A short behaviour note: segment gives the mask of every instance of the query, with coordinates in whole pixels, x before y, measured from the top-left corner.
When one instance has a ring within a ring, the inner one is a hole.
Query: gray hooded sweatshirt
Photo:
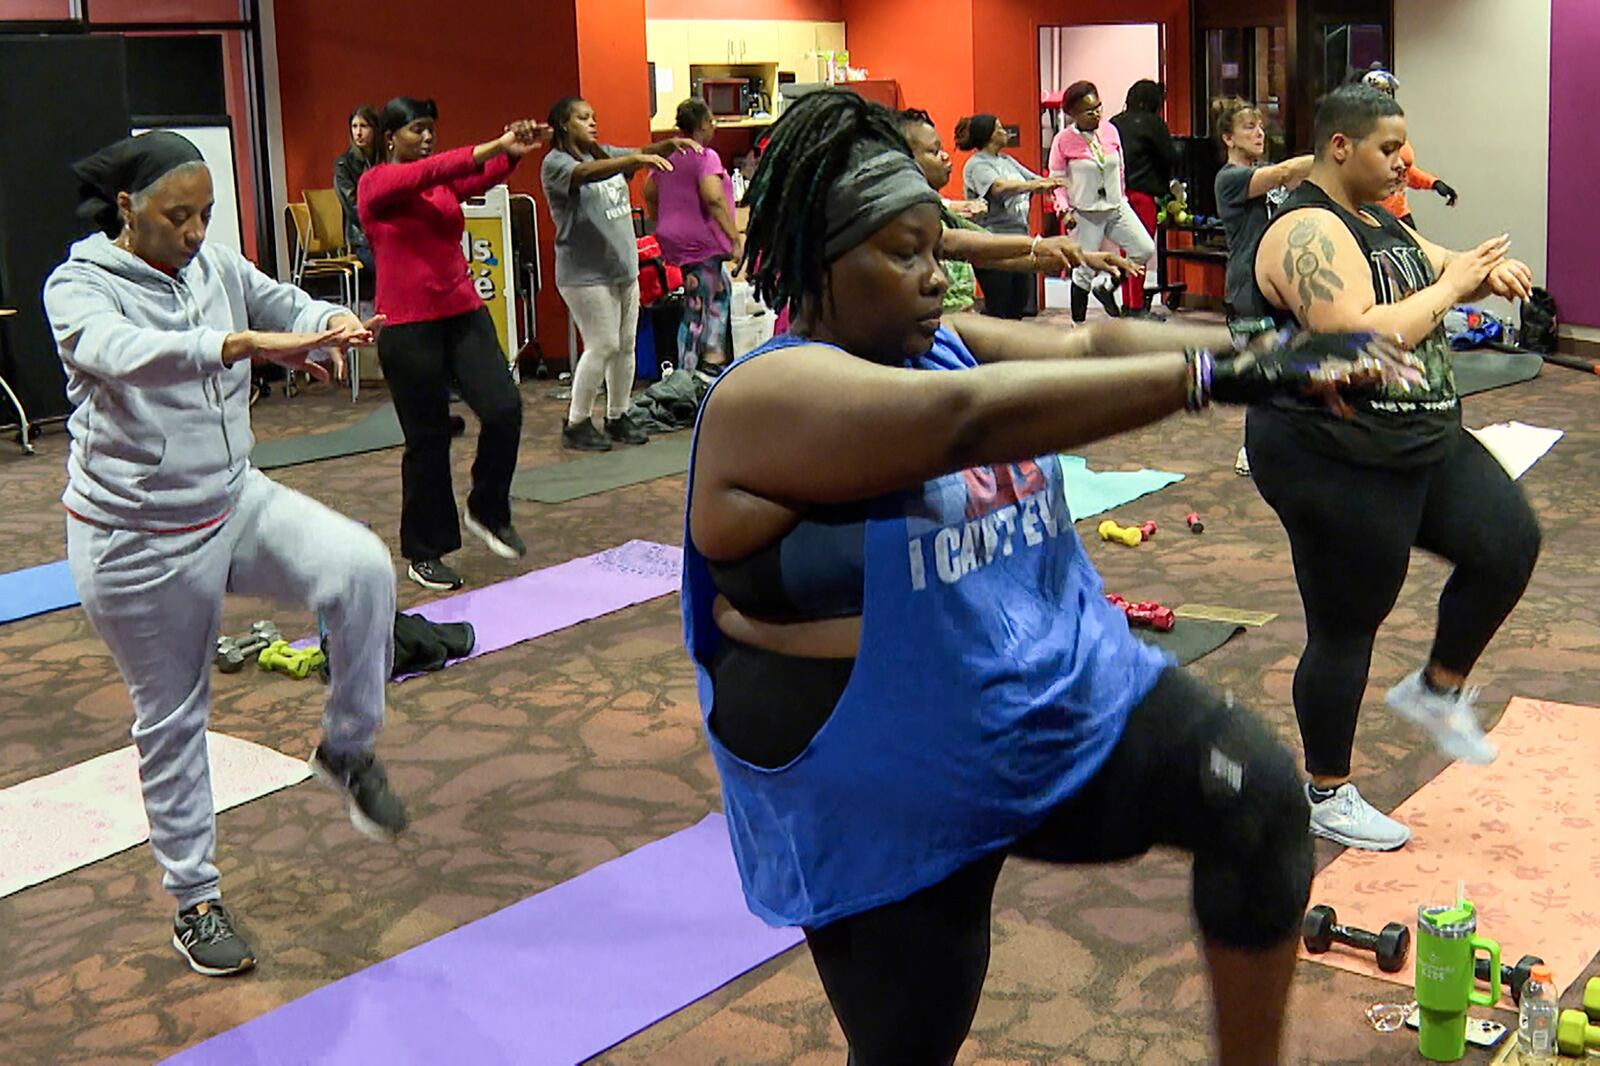
[[[67,394],[75,409],[69,420],[68,484],[62,499],[68,510],[90,521],[116,528],[158,531],[189,528],[222,518],[233,508],[248,468],[253,439],[249,422],[249,361],[223,366],[221,349],[228,334],[251,329],[270,331],[319,331],[344,308],[313,299],[296,287],[270,279],[232,249],[209,243],[173,278],[98,233],[73,244],[68,260],[53,271],[44,288],[44,305],[68,376]]]

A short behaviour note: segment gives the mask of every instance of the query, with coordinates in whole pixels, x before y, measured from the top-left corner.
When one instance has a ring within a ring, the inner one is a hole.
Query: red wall
[[[844,12],[847,0],[646,0],[646,17],[653,19],[743,19],[776,20],[842,21],[848,17]]]
[[[635,148],[649,142],[650,126],[649,89],[645,30],[646,0],[577,0],[577,40],[580,92],[595,109],[602,142]]]
[[[395,95],[431,96],[439,103],[441,148],[488,140],[513,118],[544,118],[554,100],[579,89],[578,13],[574,2],[529,4],[522,0],[478,0],[468,20],[460,11],[442,17],[434,0],[385,0],[382,19],[365,17],[366,6],[346,0],[275,0],[275,16],[288,198],[297,200],[305,187],[331,187],[333,162],[347,145],[347,113],[365,101],[378,107]],[[540,155],[525,159],[508,182],[514,191],[532,193],[540,202],[541,267],[545,285],[538,301],[539,337],[547,355],[564,355],[567,316],[554,284],[553,229],[538,182]],[[498,41],[538,42],[534,50],[507,54]],[[642,73],[643,25],[638,30]],[[603,85],[593,92],[609,100]]]
[[[961,162],[965,154],[955,152],[953,130],[956,120],[974,111],[973,0],[842,0],[851,65],[866,68],[873,78],[893,78],[899,82],[905,106],[924,109],[933,117],[943,142],[957,162],[945,194],[958,199],[961,194]],[[926,27],[925,31],[907,32],[908,25]]]

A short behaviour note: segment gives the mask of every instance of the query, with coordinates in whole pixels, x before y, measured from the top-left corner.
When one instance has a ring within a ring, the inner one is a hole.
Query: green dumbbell
[[[1584,1057],[1588,1048],[1600,1048],[1600,1026],[1591,1025],[1585,1013],[1577,1010],[1561,1011],[1558,1022],[1557,1035],[1557,1048],[1563,1055]]]
[[[1600,977],[1593,977],[1586,981],[1583,998],[1583,1009],[1591,1021],[1600,1024]]]

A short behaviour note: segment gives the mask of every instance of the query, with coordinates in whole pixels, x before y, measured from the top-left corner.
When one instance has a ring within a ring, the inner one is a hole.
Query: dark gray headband
[[[826,201],[828,227],[824,247],[824,259],[830,263],[866,239],[906,209],[924,203],[938,204],[939,197],[915,161],[903,151],[883,147],[881,143],[861,145],[852,155],[848,169],[830,189]]]

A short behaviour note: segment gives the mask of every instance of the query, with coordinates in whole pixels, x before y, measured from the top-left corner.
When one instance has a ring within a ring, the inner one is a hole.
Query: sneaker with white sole
[[[1322,837],[1348,847],[1379,851],[1394,850],[1404,845],[1412,836],[1409,829],[1376,809],[1365,800],[1353,784],[1346,782],[1338,787],[1332,797],[1319,801],[1312,797],[1309,783],[1305,789],[1310,806],[1310,831],[1312,835]]]
[[[256,965],[254,953],[235,927],[231,915],[219,900],[209,900],[178,913],[174,921],[172,944],[182,955],[192,970],[206,976],[227,976],[248,971]]]
[[[406,829],[408,820],[403,803],[390,787],[384,767],[371,752],[341,756],[332,755],[319,744],[307,762],[317,780],[340,793],[353,826],[364,835],[377,840],[391,840]]]
[[[1397,716],[1427,731],[1438,748],[1451,758],[1472,764],[1485,765],[1492,763],[1497,756],[1497,747],[1486,738],[1472,708],[1479,690],[1475,688],[1464,688],[1452,695],[1434,692],[1425,683],[1422,670],[1417,670],[1386,692],[1385,703]]]
[[[1236,457],[1235,463],[1233,468],[1236,475],[1247,477],[1251,476],[1251,469],[1248,454],[1245,446],[1241,445]]]
[[[424,588],[436,591],[447,591],[461,588],[464,582],[460,575],[441,560],[414,560],[409,563],[407,573],[412,581]]]
[[[480,522],[468,509],[463,518],[465,528],[474,535],[480,538],[493,553],[502,558],[510,560],[520,558],[526,555],[526,545],[509,521],[498,527],[491,527],[486,523]]]

